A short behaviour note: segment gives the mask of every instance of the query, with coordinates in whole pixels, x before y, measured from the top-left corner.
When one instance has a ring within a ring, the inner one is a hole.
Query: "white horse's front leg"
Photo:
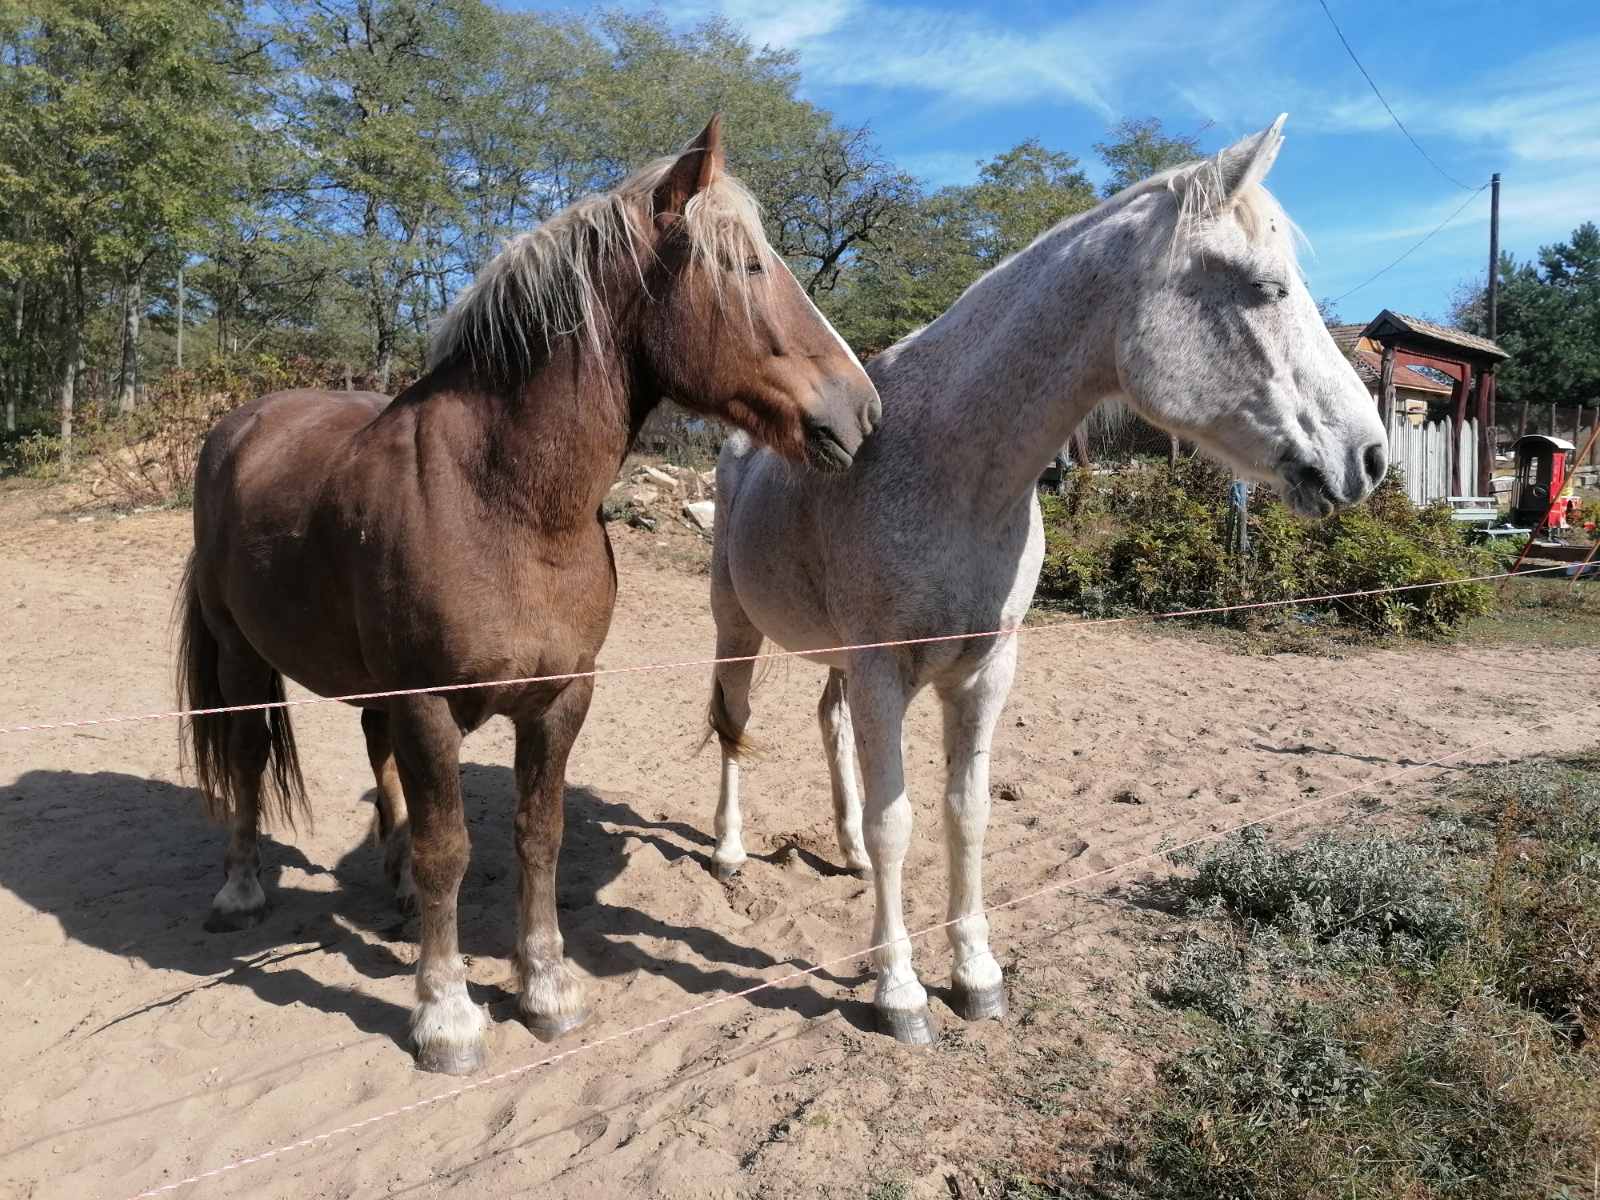
[[[952,979],[953,1007],[968,1021],[1002,1017],[1007,1009],[1001,971],[988,945],[988,923],[983,911],[982,874],[983,845],[990,808],[990,751],[994,731],[1013,678],[1016,658],[1015,638],[1006,638],[981,669],[955,687],[941,689],[947,774],[944,816],[949,878],[948,927],[954,960]]]
[[[878,975],[874,1006],[880,1029],[902,1042],[925,1045],[933,1040],[925,991],[912,968],[912,950],[903,921],[901,874],[912,831],[912,810],[905,791],[902,756],[902,728],[907,699],[895,662],[888,657],[860,662],[849,675],[855,735],[865,786],[864,838],[873,873],[877,905],[872,940]]]

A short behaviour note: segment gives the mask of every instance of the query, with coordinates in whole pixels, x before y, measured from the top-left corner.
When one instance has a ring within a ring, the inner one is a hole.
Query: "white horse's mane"
[[[642,283],[641,247],[649,247],[654,193],[678,159],[668,155],[638,170],[607,192],[581,199],[532,230],[514,236],[452,304],[432,335],[427,359],[430,369],[465,354],[486,362],[527,362],[534,342],[548,344],[562,335],[581,335],[588,349],[599,351],[605,331],[602,316],[603,281],[596,274],[612,259],[628,262]],[[754,278],[738,267],[753,257],[765,259],[767,245],[757,201],[740,181],[723,169],[686,203],[682,216],[689,242],[691,269],[705,269],[720,304],[732,297],[747,307]]]
[[[1251,183],[1228,196],[1217,157],[1181,164],[1133,184],[1106,200],[1100,208],[1110,210],[1143,195],[1164,190],[1177,198],[1178,208],[1172,246],[1174,252],[1209,223],[1231,213],[1251,243],[1262,242],[1274,228],[1285,232],[1284,244],[1293,266],[1297,241],[1305,241],[1304,236],[1275,198],[1261,183]]]

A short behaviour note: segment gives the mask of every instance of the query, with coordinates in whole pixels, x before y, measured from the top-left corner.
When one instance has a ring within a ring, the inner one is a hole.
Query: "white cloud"
[[[1138,73],[1181,57],[1201,68],[1243,70],[1278,19],[1279,9],[1268,0],[1231,4],[1222,15],[1187,0],[1105,0],[1038,28],[1022,29],[978,8],[962,13],[875,0],[821,0],[779,11],[756,0],[705,0],[692,8],[697,16],[713,10],[741,24],[755,41],[798,51],[809,83],[915,92],[977,109],[1046,101],[1078,105],[1109,121],[1124,112],[1124,93]]]

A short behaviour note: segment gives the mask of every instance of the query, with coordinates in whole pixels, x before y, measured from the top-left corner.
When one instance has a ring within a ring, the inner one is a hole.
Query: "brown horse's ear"
[[[721,140],[720,114],[715,114],[701,134],[682,153],[657,186],[654,196],[655,213],[659,216],[667,214],[681,214],[690,198],[708,186],[724,168],[724,161]]]

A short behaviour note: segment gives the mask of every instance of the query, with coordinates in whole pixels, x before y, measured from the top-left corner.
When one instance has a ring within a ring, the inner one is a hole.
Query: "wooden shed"
[[[1510,356],[1493,341],[1386,309],[1361,330],[1360,338],[1379,348],[1379,382],[1375,393],[1380,416],[1389,432],[1391,461],[1402,467],[1414,502],[1427,503],[1451,496],[1490,496],[1495,450],[1494,368]],[[1396,394],[1407,382],[1396,370],[1424,367],[1451,381],[1449,398],[1418,425],[1412,425]]]

